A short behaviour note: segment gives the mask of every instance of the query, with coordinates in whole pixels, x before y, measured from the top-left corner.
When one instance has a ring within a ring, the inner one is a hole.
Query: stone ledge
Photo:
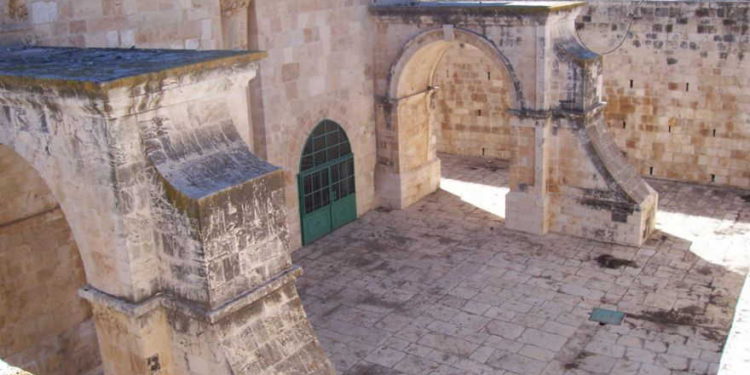
[[[203,74],[208,71],[243,66],[259,61],[267,56],[267,52],[251,51],[208,51],[149,49],[115,49],[93,48],[51,47],[0,47],[0,87],[29,91],[33,86],[54,87],[63,90],[83,91],[99,95],[113,88],[134,86],[154,80],[193,74]]]
[[[370,6],[371,11],[380,15],[417,14],[467,13],[478,14],[488,14],[492,15],[501,14],[513,15],[524,14],[545,14],[553,12],[570,10],[587,4],[583,1],[426,1],[408,2],[399,3],[388,3],[380,4],[376,3]]]
[[[93,304],[103,306],[134,318],[138,318],[151,312],[160,307],[174,311],[178,311],[194,318],[214,324],[228,317],[243,308],[259,300],[295,280],[303,273],[300,266],[293,266],[273,277],[264,284],[254,289],[250,290],[214,309],[209,310],[194,303],[177,297],[169,293],[159,293],[144,300],[136,303],[130,302],[120,297],[113,296],[88,285],[78,290],[79,296]]]

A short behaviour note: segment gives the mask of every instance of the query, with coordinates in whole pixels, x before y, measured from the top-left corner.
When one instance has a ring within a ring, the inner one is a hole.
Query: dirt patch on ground
[[[569,370],[577,369],[580,365],[580,362],[584,360],[586,358],[592,355],[592,354],[588,352],[582,351],[571,361],[567,363],[563,366],[564,369]]]
[[[618,269],[622,267],[639,267],[634,261],[618,258],[608,254],[604,254],[599,256],[595,260],[599,265],[600,267],[612,269]]]
[[[735,300],[731,297],[727,296],[721,292],[717,291],[709,296],[709,304],[724,308],[728,308],[733,306],[735,304]]]
[[[703,324],[707,321],[704,315],[703,309],[698,306],[689,306],[678,309],[662,310],[646,311],[641,314],[627,314],[628,317],[636,319],[648,321],[660,325],[677,325],[694,326]]]
[[[369,293],[357,300],[358,303],[373,306],[389,309],[392,309],[396,311],[405,311],[402,303],[384,300],[382,297]]]
[[[723,346],[727,338],[727,334],[722,332],[718,329],[712,328],[700,328],[700,333],[705,339],[722,344],[720,350],[723,350]]]
[[[380,365],[368,363],[369,364],[357,364],[343,375],[394,375],[401,373],[391,369]]]
[[[500,159],[490,158],[481,158],[477,157],[466,161],[466,164],[470,170],[474,170],[483,169],[487,170],[491,172],[495,172],[499,170],[504,170],[509,168],[509,161],[504,160]]]

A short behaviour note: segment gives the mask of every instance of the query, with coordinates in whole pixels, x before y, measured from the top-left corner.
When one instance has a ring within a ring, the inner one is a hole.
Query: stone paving
[[[658,217],[659,231],[640,249],[600,243],[561,235],[531,236],[503,229],[502,203],[486,203],[486,197],[504,196],[507,171],[501,163],[444,155],[442,189],[404,211],[372,211],[357,221],[296,252],[295,260],[306,272],[297,282],[305,307],[323,346],[341,374],[626,374],[715,373],[747,266],[741,250],[750,248],[750,205],[741,191],[653,180],[652,184],[660,193],[662,206],[667,214]],[[623,311],[627,315],[621,325],[603,325],[587,320],[593,307]],[[697,238],[700,252],[691,251],[691,242]],[[722,248],[711,250],[712,238],[718,240]]]

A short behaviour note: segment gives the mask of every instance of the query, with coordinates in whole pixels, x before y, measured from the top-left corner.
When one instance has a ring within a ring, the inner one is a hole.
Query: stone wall
[[[38,375],[75,374],[93,374],[99,371],[101,363],[94,326],[88,304],[77,296],[77,290],[85,284],[85,276],[78,250],[67,222],[55,199],[39,175],[22,159],[7,147],[0,145],[0,194],[3,198],[0,202],[0,359]]]
[[[342,126],[350,140],[355,159],[355,175],[358,214],[363,213],[374,207],[375,128],[373,114],[373,83],[372,79],[373,27],[368,11],[369,0],[322,0],[316,1],[277,0],[254,2],[257,32],[257,48],[268,52],[268,57],[261,62],[260,78],[261,90],[252,93],[260,97],[260,103],[253,108],[254,153],[285,169],[286,191],[291,245],[292,249],[299,248],[301,241],[298,209],[297,178],[303,146],[315,126],[324,119],[330,119]]]
[[[512,144],[509,109],[511,99],[506,74],[481,51],[469,45],[451,48],[445,53],[435,69],[434,83],[439,87],[435,96],[436,101],[437,145],[438,151],[460,155],[493,157],[507,160],[511,158]]]
[[[96,47],[183,48],[215,49],[220,47],[221,37],[219,0],[172,1],[162,0],[145,1],[137,0],[0,0],[0,44],[14,44],[18,43],[54,46]]]
[[[750,15],[750,2],[732,2],[648,1],[643,3],[594,0],[578,20],[578,33],[585,44],[598,53],[613,49],[625,37],[622,46],[604,57],[605,100],[609,102],[606,112],[606,121],[618,145],[643,175],[702,183],[713,183],[750,189],[750,96],[747,89],[750,84]],[[630,13],[636,15],[627,34]]]

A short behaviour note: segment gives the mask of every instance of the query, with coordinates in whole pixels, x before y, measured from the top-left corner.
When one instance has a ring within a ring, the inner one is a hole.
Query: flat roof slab
[[[53,81],[92,83],[96,84],[113,83],[127,78],[147,76],[156,73],[200,70],[259,60],[265,56],[264,52],[241,51],[208,51],[153,49],[115,49],[93,48],[43,47],[0,47],[0,83],[15,81],[19,79]]]

